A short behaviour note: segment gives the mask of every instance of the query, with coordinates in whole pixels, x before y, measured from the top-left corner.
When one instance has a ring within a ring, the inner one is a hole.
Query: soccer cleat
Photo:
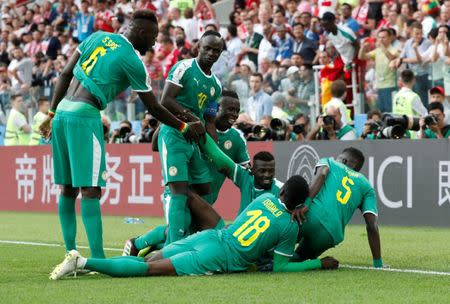
[[[50,275],[49,279],[53,280],[57,280],[69,274],[74,273],[76,274],[77,262],[80,256],[80,254],[75,250],[71,250],[66,256],[63,262],[56,266]]]
[[[135,247],[134,242],[135,238],[134,238],[127,240],[125,243],[123,251],[122,256],[137,256],[139,252],[139,250]]]

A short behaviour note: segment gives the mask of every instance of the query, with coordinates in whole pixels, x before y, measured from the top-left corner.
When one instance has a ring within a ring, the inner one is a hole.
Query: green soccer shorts
[[[165,184],[173,182],[188,182],[191,184],[198,184],[209,183],[211,180],[206,158],[202,154],[197,144],[188,143],[181,133],[178,130],[162,124],[158,138],[158,145],[164,181]]]
[[[176,271],[177,275],[208,275],[216,273],[222,273],[227,272],[227,254],[220,236],[221,232],[220,230],[206,230],[192,235],[186,238],[170,244],[162,249],[162,256],[164,259],[169,258]]]
[[[306,215],[306,221],[300,226],[299,235],[301,238],[298,247],[296,251],[298,253],[302,260],[309,259],[314,259],[320,256],[322,253],[336,245],[330,233],[326,229],[320,222],[319,218],[312,213],[308,212]]]
[[[52,144],[54,175],[55,184],[66,185],[71,185],[74,187],[105,187],[107,176],[105,161],[105,152],[103,130],[100,113],[98,109],[84,102],[75,102],[63,99],[58,106],[55,116],[52,122]]]

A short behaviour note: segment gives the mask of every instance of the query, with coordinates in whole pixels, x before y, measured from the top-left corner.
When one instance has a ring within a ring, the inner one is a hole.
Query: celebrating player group
[[[220,82],[210,69],[219,58],[224,47],[224,41],[218,32],[206,31],[200,39],[197,58],[180,61],[172,67],[166,81],[160,105],[152,92],[145,68],[137,53],[143,54],[152,47],[158,32],[157,20],[153,12],[138,10],[134,14],[126,32],[122,35],[98,31],[82,42],[61,75],[52,102],[49,118],[41,126],[41,132],[48,137],[51,133],[55,182],[63,186],[58,210],[66,252],[65,259],[50,273],[50,279],[57,280],[69,275],[91,271],[119,277],[175,275],[199,275],[251,271],[295,272],[316,269],[336,269],[339,263],[332,257],[319,258],[325,251],[344,241],[345,227],[357,209],[361,210],[366,223],[368,238],[374,267],[383,267],[377,223],[376,193],[368,181],[359,171],[364,163],[364,155],[356,148],[347,148],[335,158],[322,159],[317,163],[313,180],[309,185],[303,177],[296,175],[289,178],[284,184],[275,179],[275,158],[270,152],[262,151],[256,154],[250,162],[245,140],[233,126],[240,112],[240,103],[236,93],[222,90]],[[122,257],[104,258],[100,206],[101,187],[105,185],[105,151],[100,113],[115,96],[129,86],[137,92],[150,113],[162,123],[153,137],[153,148],[159,152],[165,186],[163,204],[167,224],[126,239]],[[225,178],[231,179],[241,193],[240,207],[234,222],[227,226],[213,207]],[[81,190],[81,213],[89,243],[91,258],[82,257],[76,249],[76,231],[75,200]]]

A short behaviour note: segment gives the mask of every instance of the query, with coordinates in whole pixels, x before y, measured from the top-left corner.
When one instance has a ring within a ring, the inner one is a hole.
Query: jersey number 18
[[[270,226],[270,220],[265,216],[261,216],[262,212],[261,210],[251,210],[245,214],[251,217],[233,233],[233,236],[237,238],[239,242],[242,246],[247,247],[251,245],[259,236],[262,233]],[[249,233],[252,236],[248,237]]]

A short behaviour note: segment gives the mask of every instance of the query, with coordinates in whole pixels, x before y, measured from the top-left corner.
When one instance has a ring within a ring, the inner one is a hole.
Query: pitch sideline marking
[[[356,269],[363,270],[382,271],[393,272],[408,273],[428,275],[439,275],[450,276],[450,272],[443,272],[426,270],[408,269],[384,268],[376,268],[363,266],[348,265],[344,264],[339,266],[339,268]],[[57,247],[64,247],[61,244],[47,243],[34,242],[20,241],[0,240],[0,244],[4,244],[27,245],[36,246]],[[123,249],[115,248],[109,248],[107,247],[103,250],[121,252]],[[78,246],[78,248],[88,249],[90,247],[84,246]]]
[[[26,245],[37,246],[56,247],[62,247],[64,246],[60,244],[48,243],[32,242],[22,241],[16,241],[4,240],[0,240],[0,244],[7,244]],[[118,251],[122,252],[123,249],[105,247],[104,250],[111,251]],[[85,246],[76,246],[79,248],[85,249],[89,249],[89,247]]]
[[[417,274],[434,275],[439,275],[450,276],[450,272],[443,272],[426,270],[408,269],[387,268],[376,268],[372,267],[362,266],[347,265],[343,264],[344,265],[339,265],[339,268],[357,269],[362,270],[384,271],[390,272],[411,273]]]

